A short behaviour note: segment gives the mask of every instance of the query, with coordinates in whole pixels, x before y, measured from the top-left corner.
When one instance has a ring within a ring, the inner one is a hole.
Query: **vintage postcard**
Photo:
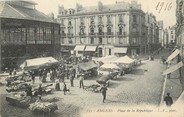
[[[184,0],[0,0],[0,117],[114,117],[112,116],[121,117],[125,116],[134,117],[184,117]]]

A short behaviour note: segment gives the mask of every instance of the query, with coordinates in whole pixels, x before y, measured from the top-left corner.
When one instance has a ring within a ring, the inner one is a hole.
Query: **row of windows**
[[[97,38],[99,39],[95,41],[95,38],[89,38],[89,39],[88,43],[91,44],[96,44],[94,43],[99,44],[104,44],[103,38]],[[67,38],[69,39],[61,39],[61,43],[64,44],[76,44],[76,40],[71,38]],[[127,44],[127,42],[126,38],[119,38],[119,44]],[[80,38],[79,42],[80,40],[80,44],[85,44],[87,40],[83,38]],[[112,44],[113,42],[111,38],[107,38],[106,43],[108,44]],[[133,38],[132,44],[136,44],[136,38]]]

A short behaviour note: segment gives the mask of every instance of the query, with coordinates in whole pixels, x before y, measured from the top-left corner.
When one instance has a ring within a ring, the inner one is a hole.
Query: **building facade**
[[[170,46],[175,46],[176,42],[176,35],[175,31],[176,33],[175,29],[176,31],[176,26],[175,25],[173,26],[168,28],[168,35],[169,35],[168,39],[168,43],[166,43]]]
[[[168,46],[169,38],[168,29],[166,29],[168,28],[164,29],[164,41],[163,42],[164,48],[167,48]]]
[[[147,48],[149,54],[153,53],[153,52],[159,48],[161,46],[159,36],[159,26],[155,16],[154,15],[150,13],[146,13],[145,18],[147,29],[147,46],[148,50]]]
[[[184,64],[184,0],[177,0],[176,3],[177,3],[176,10],[176,17],[177,21],[176,30],[177,46],[180,50],[179,62],[180,61],[182,61]],[[181,84],[182,82],[183,89],[184,91],[184,66],[179,69],[180,78]]]
[[[53,56],[55,52],[56,54],[60,48],[60,25],[57,23],[52,21],[52,20],[42,13],[36,10],[35,7],[36,3],[35,3],[31,1],[26,1],[22,0],[20,1],[16,1],[12,0],[14,1],[1,1],[0,4],[0,22],[1,46],[1,52],[0,50],[1,58],[1,67],[2,69],[9,68],[17,68],[21,62],[27,58],[30,58],[44,56]]]
[[[111,55],[117,55],[121,56],[125,54],[128,54],[132,56],[139,54],[145,53],[146,49],[146,34],[145,17],[145,13],[141,9],[141,5],[134,1],[130,2],[132,3],[122,2],[117,2],[112,5],[105,5],[104,6],[102,2],[98,2],[98,5],[93,7],[84,7],[81,5],[77,4],[75,9],[66,9],[65,10],[63,6],[59,6],[59,14],[57,19],[61,26],[61,50],[63,53],[67,52],[71,52],[72,54],[81,55],[79,54],[85,55],[89,55],[99,57]]]
[[[164,22],[162,21],[158,21],[159,33],[159,43],[160,43],[163,48],[164,46]]]

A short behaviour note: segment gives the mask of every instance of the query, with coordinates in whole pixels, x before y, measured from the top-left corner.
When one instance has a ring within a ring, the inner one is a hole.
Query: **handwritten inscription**
[[[159,12],[157,13],[161,13],[163,11],[170,11],[172,7],[172,2],[158,2],[158,3],[155,8],[157,8],[155,9]]]

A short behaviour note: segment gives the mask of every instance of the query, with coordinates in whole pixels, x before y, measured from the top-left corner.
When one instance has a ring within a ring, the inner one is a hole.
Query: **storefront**
[[[127,53],[127,48],[125,47],[114,47],[114,54],[120,57],[123,56],[125,56]]]
[[[76,45],[74,49],[74,52],[76,56],[83,56],[84,55],[84,51],[86,46],[84,45]]]
[[[94,57],[98,56],[97,55],[97,46],[86,46],[84,55]]]

